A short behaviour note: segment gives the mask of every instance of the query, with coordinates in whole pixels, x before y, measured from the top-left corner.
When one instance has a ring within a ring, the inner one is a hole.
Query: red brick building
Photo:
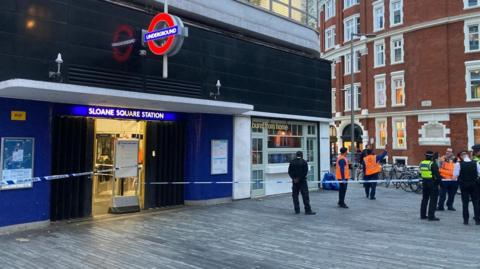
[[[386,147],[389,151],[389,162],[402,161],[410,165],[418,165],[427,149],[443,153],[446,147],[451,147],[456,151],[468,148],[480,141],[480,0],[324,0],[321,4],[321,13],[319,27],[322,57],[332,61],[332,111],[335,123],[331,127],[331,142],[332,154],[341,146],[350,146],[350,57],[351,33],[376,34],[369,39],[354,38],[353,42],[355,54],[354,58],[355,130],[355,143],[360,147],[373,143],[378,150]]]

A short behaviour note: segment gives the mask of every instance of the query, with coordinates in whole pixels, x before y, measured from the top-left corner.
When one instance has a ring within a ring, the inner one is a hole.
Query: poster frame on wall
[[[226,139],[212,139],[211,142],[211,175],[221,175],[228,174],[228,140]]]
[[[33,183],[31,180],[26,182],[22,180],[33,178],[34,172],[35,143],[35,138],[31,137],[2,137],[0,150],[0,180],[3,184],[0,184],[0,190],[5,190],[27,188],[33,188]],[[5,152],[9,147],[5,146],[10,143],[18,143],[21,142],[21,152],[16,156],[12,153]],[[21,161],[16,161],[20,167],[15,169],[8,169],[4,160],[8,158],[21,158]],[[4,178],[6,171],[11,175],[8,179]],[[28,161],[24,161],[24,158],[28,158],[29,151],[31,156]],[[19,170],[21,171],[14,171]]]

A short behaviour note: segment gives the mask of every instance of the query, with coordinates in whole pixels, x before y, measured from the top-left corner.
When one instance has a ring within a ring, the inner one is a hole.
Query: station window
[[[313,28],[317,28],[318,24],[319,8],[319,0],[291,0],[293,1],[285,0],[236,0],[239,1],[247,2],[251,4],[262,8],[274,13],[288,18],[306,25]]]
[[[252,164],[262,164],[263,162],[263,143],[261,138],[253,138],[252,141]]]

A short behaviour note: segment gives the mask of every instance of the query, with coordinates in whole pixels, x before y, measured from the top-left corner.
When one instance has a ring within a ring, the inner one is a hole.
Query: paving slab
[[[377,200],[366,199],[360,185],[350,185],[347,197],[348,209],[341,209],[336,206],[338,193],[334,191],[311,192],[312,207],[317,212],[317,216],[293,215],[291,196],[285,195],[254,200],[244,200],[222,205],[199,207],[184,207],[171,210],[148,212],[104,219],[51,225],[49,228],[0,236],[0,268],[214,268],[442,268],[480,268],[480,226],[463,226],[460,210],[455,212],[448,211],[438,212],[439,222],[429,222],[419,219],[420,195],[393,189],[378,188]],[[459,195],[455,203],[456,209],[461,209]]]

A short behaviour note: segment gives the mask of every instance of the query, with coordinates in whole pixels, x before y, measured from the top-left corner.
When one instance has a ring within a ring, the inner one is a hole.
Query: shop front
[[[289,162],[294,159],[297,151],[302,151],[309,168],[307,179],[309,182],[318,181],[319,177],[318,124],[314,122],[306,122],[291,120],[283,120],[260,118],[252,118],[251,131],[251,196],[254,197],[286,193],[291,191],[291,185],[277,182],[290,180],[288,173]],[[316,188],[319,184],[309,183],[309,188]]]
[[[136,212],[142,209],[161,206],[147,202],[152,200],[149,196],[156,195],[148,183],[159,177],[158,171],[166,170],[169,163],[165,162],[155,163],[156,158],[165,155],[166,149],[176,148],[168,154],[176,157],[177,164],[172,166],[168,180],[172,182],[183,182],[185,150],[185,123],[180,114],[167,112],[125,108],[72,105],[54,105],[52,141],[53,145],[52,174],[77,173],[93,171],[93,175],[72,178],[68,180],[52,180],[51,207],[50,218],[56,220],[105,215],[111,213],[123,213]],[[177,185],[163,206],[180,205],[184,203],[183,187]]]
[[[103,216],[110,214],[137,212],[141,210],[190,204],[208,204],[232,200],[232,184],[195,184],[195,182],[232,181],[233,129],[233,115],[252,110],[253,106],[244,104],[201,100],[180,97],[167,99],[162,96],[149,94],[137,94],[115,91],[110,95],[102,97],[109,100],[108,104],[97,106],[86,104],[93,94],[98,98],[104,89],[53,83],[40,83],[33,81],[13,80],[0,83],[0,90],[3,96],[0,100],[2,106],[0,122],[5,128],[0,128],[0,137],[2,141],[2,157],[0,196],[1,226],[39,227],[50,221],[55,221]],[[156,107],[181,109],[181,112],[159,111]],[[52,92],[61,103],[47,102]],[[46,100],[25,100],[27,96],[42,99]],[[26,179],[39,177],[38,181],[32,183]],[[9,211],[10,206],[20,210]],[[83,103],[71,105],[75,100]]]

